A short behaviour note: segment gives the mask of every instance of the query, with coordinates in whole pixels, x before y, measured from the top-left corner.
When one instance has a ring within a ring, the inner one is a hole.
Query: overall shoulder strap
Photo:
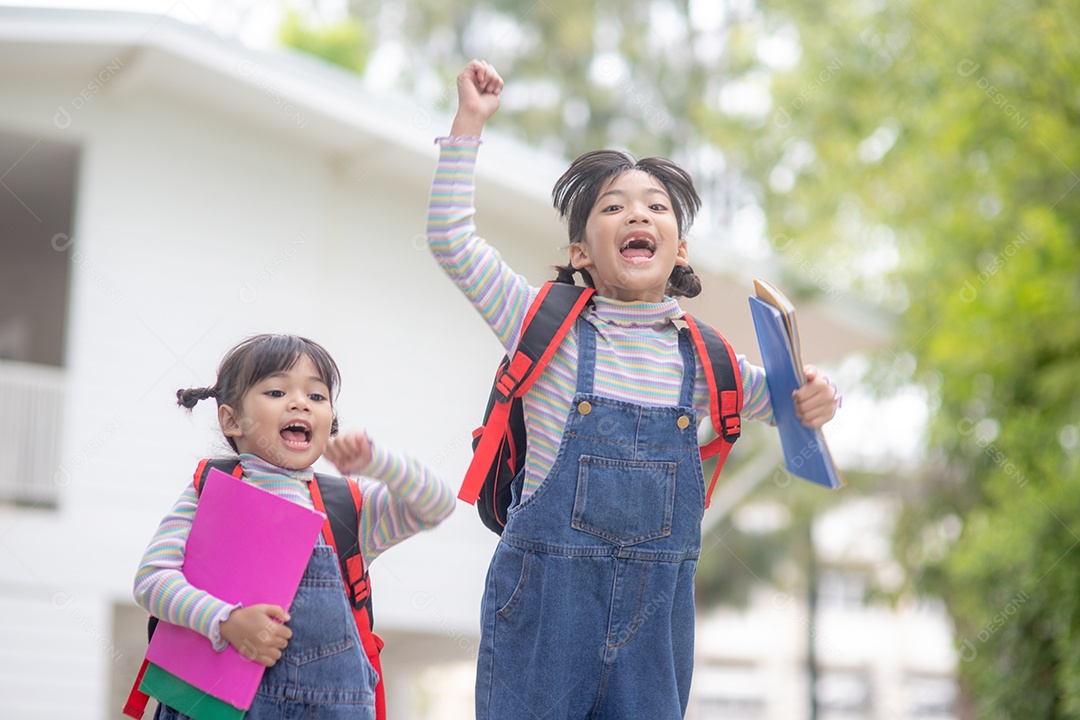
[[[518,345],[513,355],[505,359],[497,372],[492,391],[493,405],[480,432],[481,437],[458,495],[459,498],[471,504],[475,503],[497,453],[509,419],[511,401],[524,395],[540,375],[579,315],[595,293],[595,289],[550,281],[544,284],[530,306],[524,319]]]
[[[743,387],[737,359],[733,349],[724,337],[712,327],[698,321],[687,313],[683,318],[686,322],[702,365],[709,389],[710,419],[719,436],[701,448],[702,459],[718,456],[715,470],[706,495],[706,507],[708,507],[721,469],[731,448],[741,433],[741,411],[743,403]]]

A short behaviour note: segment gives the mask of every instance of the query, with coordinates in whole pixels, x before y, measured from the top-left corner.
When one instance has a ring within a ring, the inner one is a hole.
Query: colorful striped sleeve
[[[740,354],[736,356],[738,362],[743,386],[743,404],[740,416],[745,419],[761,421],[771,425],[776,424],[766,381],[766,374],[764,368],[747,362],[745,356]],[[698,359],[697,366],[697,376],[695,382],[694,407],[701,422],[709,422],[710,402],[709,390],[703,367]]]
[[[537,291],[529,286],[526,279],[512,270],[493,247],[477,235],[474,219],[475,169],[479,145],[478,137],[439,138],[440,154],[430,193],[427,222],[427,238],[430,251],[443,270],[465,295],[492,328],[502,345],[509,351],[516,345],[518,332],[529,304]]]
[[[748,363],[744,356],[738,355],[738,360],[742,377],[744,398],[741,416],[745,418],[764,422],[770,425],[774,425],[775,421],[764,368]]]
[[[362,475],[371,480],[361,481],[363,500],[360,529],[361,547],[365,563],[369,563],[388,548],[421,531],[433,528],[449,516],[455,506],[455,495],[451,487],[426,467],[408,455],[389,452],[373,441],[371,463]]]
[[[190,483],[171,510],[161,521],[144,554],[134,581],[134,600],[146,611],[162,620],[189,628],[209,638],[216,650],[223,650],[228,644],[220,635],[219,626],[237,606],[228,603],[188,583],[182,571],[186,543],[197,505],[198,498],[194,485]]]

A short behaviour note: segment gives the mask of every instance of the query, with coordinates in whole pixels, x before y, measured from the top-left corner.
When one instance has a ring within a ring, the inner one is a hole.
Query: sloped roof
[[[457,97],[452,85],[439,99],[419,100],[373,91],[358,76],[298,52],[283,49],[272,52],[253,49],[197,26],[161,14],[92,10],[0,7],[0,80],[15,73],[34,78],[63,77],[93,94],[107,81],[108,93],[137,93],[147,89],[161,89],[245,123],[279,132],[283,142],[301,142],[344,163],[363,163],[365,170],[421,178],[425,186],[434,168],[434,138],[448,131]],[[554,225],[549,190],[566,166],[566,159],[541,152],[495,131],[487,131],[478,169],[479,203],[529,226]],[[800,304],[799,315],[806,361],[819,362],[838,360],[851,352],[884,348],[893,336],[887,319],[857,298],[845,297]],[[722,328],[735,345],[756,360],[757,353],[746,298],[752,291],[753,267],[715,270],[699,265],[705,292],[685,306],[704,320]],[[62,105],[54,122],[64,123]]]
[[[375,159],[380,168],[403,174],[417,172],[429,178],[434,168],[434,138],[448,132],[457,97],[452,87],[441,97],[424,101],[370,90],[359,76],[285,47],[271,52],[253,49],[201,27],[159,14],[97,10],[0,7],[0,76],[22,74],[42,79],[52,77],[82,78],[83,89],[92,94],[100,90],[119,95],[157,87],[251,125],[271,129],[287,141],[308,144],[345,162],[361,158],[368,168]],[[547,155],[497,132],[485,132],[485,156],[478,168],[478,181],[521,199],[528,199],[549,217],[550,187],[564,168],[562,159]]]

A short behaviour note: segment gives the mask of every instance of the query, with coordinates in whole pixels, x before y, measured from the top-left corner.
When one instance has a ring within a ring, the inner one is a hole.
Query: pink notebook
[[[262,603],[277,604],[286,609],[290,606],[325,519],[323,515],[212,469],[205,481],[186,546],[183,569],[188,582],[228,602],[249,605]],[[221,652],[215,651],[208,639],[188,628],[160,622],[145,654],[148,660],[202,690],[243,710],[250,707],[265,667],[245,658],[231,645]]]

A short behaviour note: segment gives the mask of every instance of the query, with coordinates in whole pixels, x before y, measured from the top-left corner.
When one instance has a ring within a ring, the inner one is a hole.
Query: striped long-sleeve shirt
[[[360,484],[363,500],[359,532],[362,555],[368,564],[388,548],[423,530],[433,528],[452,512],[456,501],[451,487],[409,456],[387,452],[377,443],[372,443],[372,462],[361,474]],[[191,482],[161,522],[145,552],[134,582],[134,596],[137,603],[151,614],[168,622],[190,628],[209,638],[220,651],[228,644],[220,637],[219,626],[237,606],[226,602],[188,583],[182,572],[186,542],[198,502],[197,490]],[[279,468],[251,454],[244,454],[239,457],[245,482],[308,508],[314,508],[308,486],[315,476],[312,468],[294,471]]]
[[[438,263],[490,326],[509,354],[516,347],[525,313],[539,291],[509,267],[494,248],[476,234],[474,219],[475,164],[479,145],[478,137],[439,138],[440,154],[429,200],[427,235],[429,247]],[[623,302],[594,295],[594,304],[583,317],[597,329],[595,392],[599,395],[650,406],[672,406],[677,404],[684,365],[678,348],[678,331],[674,321],[683,315],[676,299],[666,298],[661,303]],[[576,328],[569,333],[523,401],[528,442],[522,497],[527,497],[549,473],[558,450],[576,384],[578,345]],[[763,368],[748,363],[741,354],[738,358],[745,398],[741,416],[772,423],[772,411]],[[708,418],[708,386],[699,360],[697,364],[693,406],[699,418]]]

